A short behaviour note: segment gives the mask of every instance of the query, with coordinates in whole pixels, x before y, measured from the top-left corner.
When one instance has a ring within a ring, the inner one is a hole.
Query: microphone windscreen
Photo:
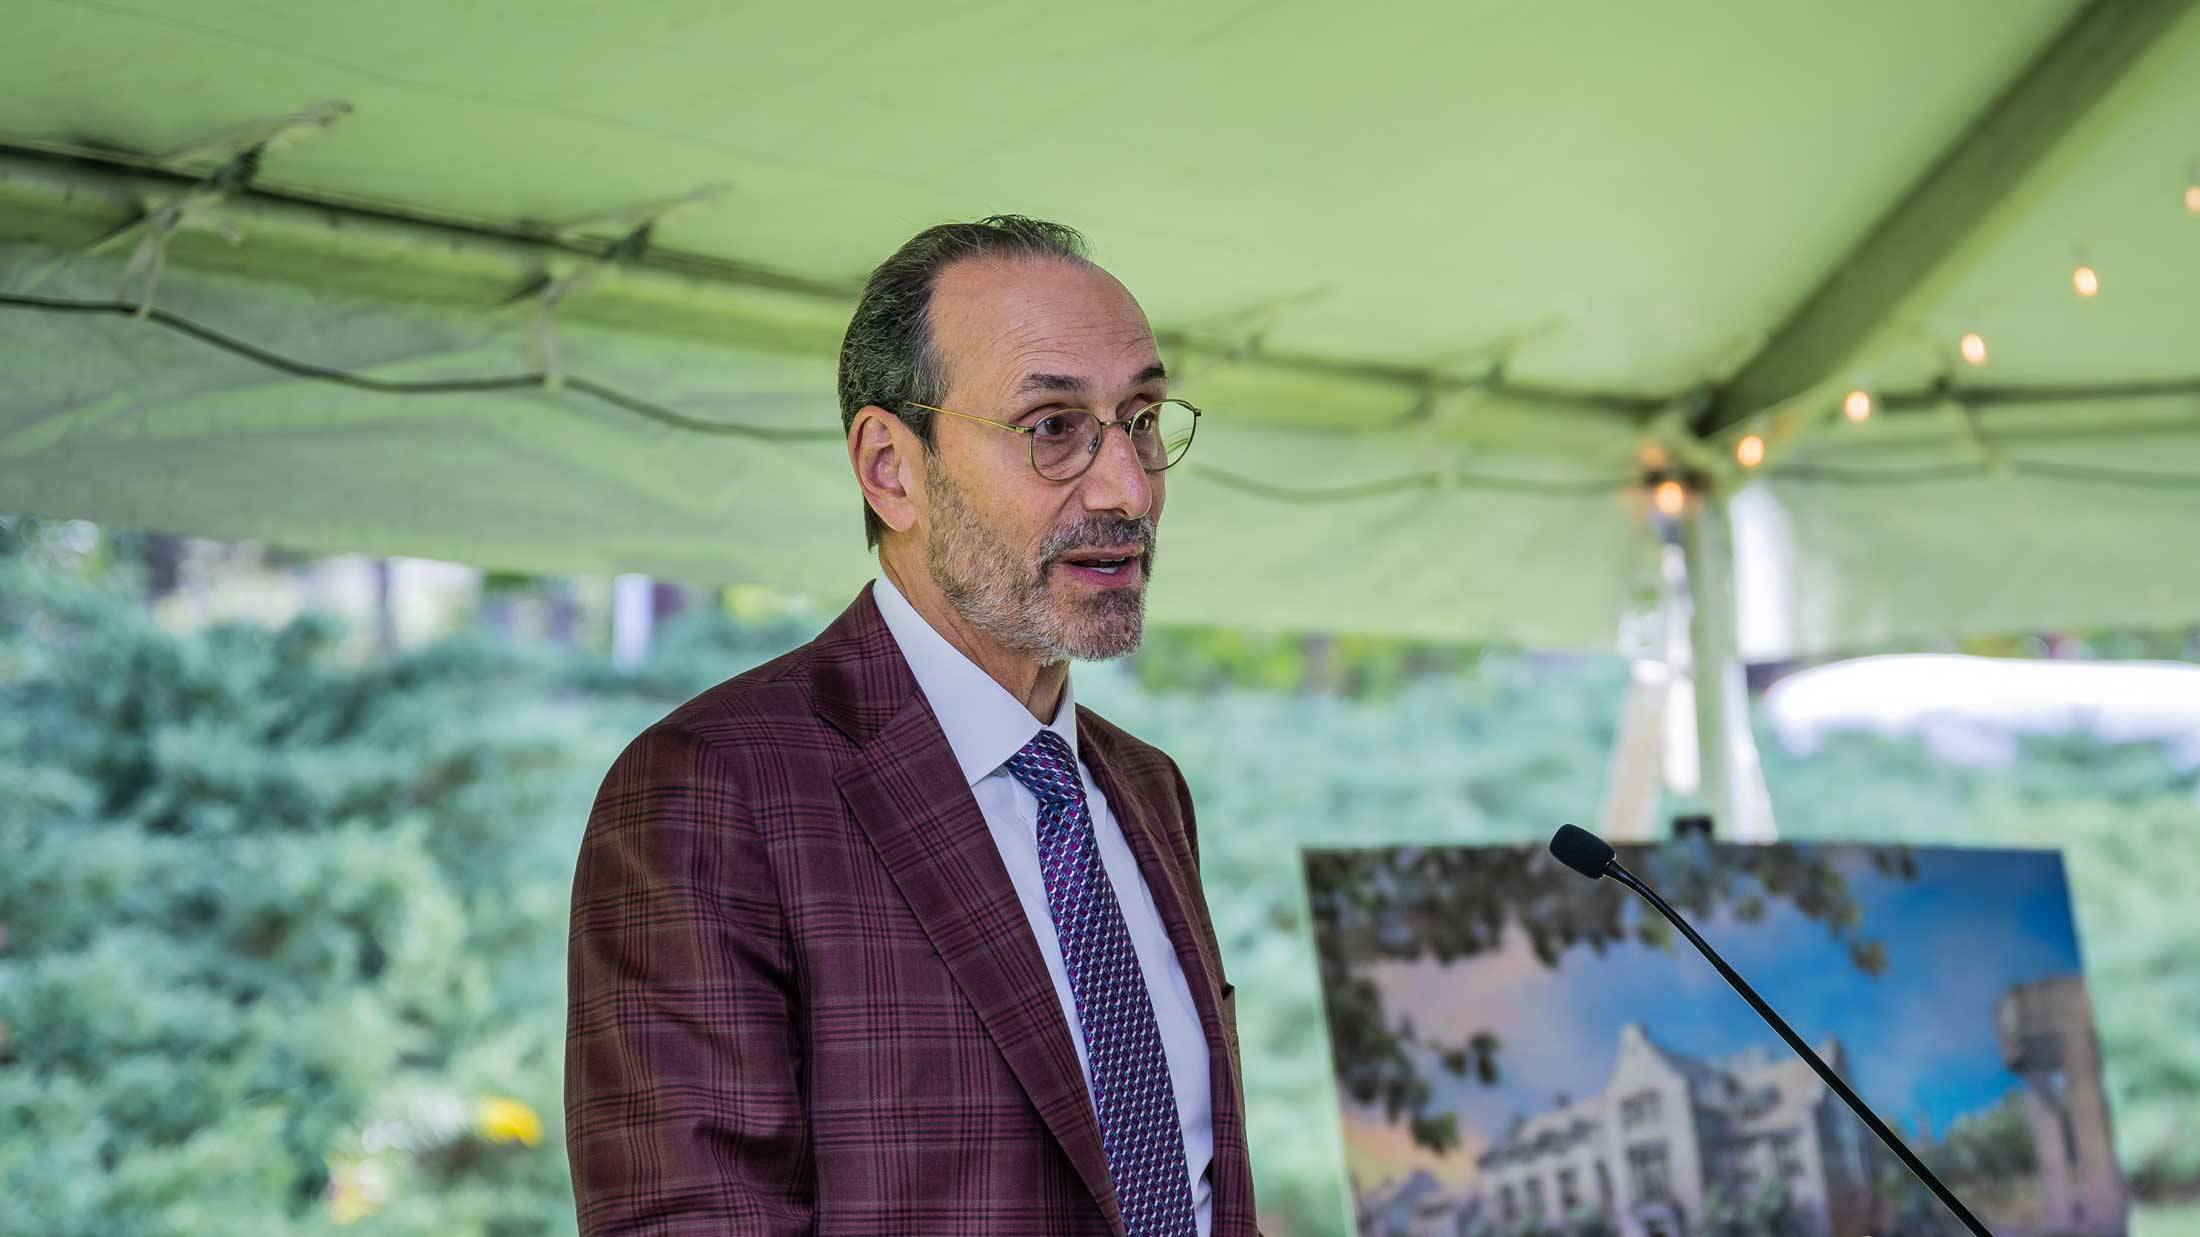
[[[1564,824],[1555,833],[1550,844],[1551,853],[1565,865],[1592,879],[1601,878],[1615,854],[1614,849],[1595,834],[1571,824]]]

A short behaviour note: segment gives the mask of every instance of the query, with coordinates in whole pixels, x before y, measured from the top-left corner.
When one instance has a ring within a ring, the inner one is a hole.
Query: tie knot
[[[1043,729],[1005,763],[1012,776],[1043,803],[1067,803],[1082,800],[1083,791],[1074,756],[1066,742],[1051,729]]]

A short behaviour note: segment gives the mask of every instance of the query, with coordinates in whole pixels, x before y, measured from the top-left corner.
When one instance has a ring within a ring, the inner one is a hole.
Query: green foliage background
[[[640,672],[616,673],[596,654],[507,648],[473,636],[362,663],[338,655],[335,625],[310,617],[275,630],[233,624],[179,636],[152,625],[127,565],[56,568],[35,552],[0,559],[0,995],[0,1232],[72,1237],[223,1233],[554,1234],[573,1231],[558,1126],[566,897],[580,830],[597,781],[626,738],[692,693],[802,640],[817,621],[738,621],[707,612],[672,626]],[[1079,668],[1079,696],[1177,757],[1198,801],[1206,881],[1239,999],[1255,1160],[1272,1234],[1344,1230],[1341,1152],[1297,847],[1397,841],[1521,842],[1594,812],[1625,674],[1620,662],[1357,641],[1311,644],[1165,631],[1129,666]],[[2151,748],[2039,742],[2008,771],[1948,770],[1908,743],[1856,738],[1794,761],[1766,742],[1768,777],[1787,837],[2066,847],[2108,1055],[2120,1148],[2142,1187],[2165,1199],[2200,1188],[2200,913],[2176,890],[2200,887],[2194,783]],[[490,1096],[519,1098],[544,1119],[539,1145],[492,1139],[472,1114]],[[328,1208],[331,1180],[371,1183],[378,1206],[347,1227]],[[2200,1232],[2188,1213],[2156,1212],[2145,1233]]]

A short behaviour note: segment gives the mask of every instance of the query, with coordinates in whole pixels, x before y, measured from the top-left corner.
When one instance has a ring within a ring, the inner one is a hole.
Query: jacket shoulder
[[[1174,761],[1161,749],[1137,737],[1085,705],[1079,705],[1077,709],[1080,721],[1086,733],[1098,739],[1114,759],[1162,765],[1172,770],[1176,767]]]
[[[819,652],[815,640],[698,692],[644,729],[643,735],[682,734],[698,745],[738,753],[781,744],[808,734],[812,727],[824,727],[816,713],[813,668]]]

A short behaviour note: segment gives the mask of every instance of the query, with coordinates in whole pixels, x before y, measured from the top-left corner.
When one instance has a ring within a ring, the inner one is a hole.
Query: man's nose
[[[1096,457],[1084,477],[1084,504],[1089,511],[1100,513],[1119,513],[1126,518],[1137,519],[1147,515],[1153,504],[1156,475],[1146,471],[1127,432],[1119,424],[1102,428]]]

